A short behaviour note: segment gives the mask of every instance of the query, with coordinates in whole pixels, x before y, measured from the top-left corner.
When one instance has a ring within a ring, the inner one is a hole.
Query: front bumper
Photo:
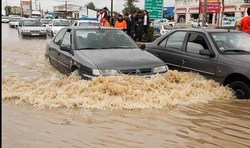
[[[21,32],[21,35],[28,36],[46,36],[46,32]]]

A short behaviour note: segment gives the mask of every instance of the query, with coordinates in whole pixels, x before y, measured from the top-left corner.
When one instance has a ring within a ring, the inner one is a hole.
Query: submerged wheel
[[[230,89],[231,87],[234,91],[234,92],[238,99],[250,99],[250,87],[245,83],[241,81],[235,81],[229,84]]]

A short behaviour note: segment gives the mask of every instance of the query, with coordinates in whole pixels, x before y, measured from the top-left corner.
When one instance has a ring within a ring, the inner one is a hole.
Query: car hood
[[[250,54],[246,54],[248,55],[226,55],[226,57],[228,57],[234,60],[234,61],[238,61],[234,63],[237,64],[239,66],[243,67],[250,68]]]
[[[99,50],[93,49],[91,50],[80,50],[79,52],[87,57],[100,69],[118,69],[116,70],[122,69],[141,68],[151,68],[164,65],[166,64],[158,58],[151,54],[146,51],[145,51],[138,49],[101,49]]]
[[[55,31],[59,31],[61,29],[65,27],[62,26],[53,26],[51,29]]]
[[[32,26],[30,27],[22,27],[21,30],[45,30],[47,28],[43,27],[37,26]]]

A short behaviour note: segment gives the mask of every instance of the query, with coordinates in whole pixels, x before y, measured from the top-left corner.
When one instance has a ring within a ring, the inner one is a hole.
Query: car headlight
[[[153,70],[154,73],[163,73],[167,71],[168,71],[168,66],[167,65],[163,66],[155,67]]]
[[[28,30],[20,30],[23,32],[31,32]]]
[[[113,75],[117,75],[120,73],[116,70],[110,69],[111,70],[107,69],[102,70],[100,69],[93,69],[92,71],[93,75],[97,76],[101,75],[108,76]]]

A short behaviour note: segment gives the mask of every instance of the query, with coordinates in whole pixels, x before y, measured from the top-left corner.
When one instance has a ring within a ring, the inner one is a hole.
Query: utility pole
[[[30,0],[30,16],[29,16],[31,19],[32,15],[32,0]]]
[[[113,23],[112,21],[113,17],[113,0],[111,0],[111,12],[110,17],[111,15],[110,20],[110,22]]]
[[[203,3],[203,12],[202,23],[202,27],[205,27],[206,26],[207,18],[207,0],[204,0]]]
[[[65,2],[65,15],[66,13],[65,17],[67,18],[67,0]]]
[[[39,1],[39,12],[41,12],[41,3]]]
[[[222,6],[220,20],[220,27],[222,27],[222,21],[224,14],[224,0],[222,0]]]

